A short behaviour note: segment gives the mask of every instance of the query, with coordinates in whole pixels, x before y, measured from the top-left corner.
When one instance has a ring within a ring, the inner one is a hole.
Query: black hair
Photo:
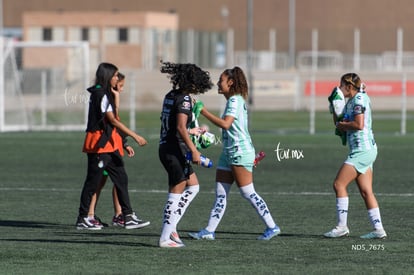
[[[209,72],[203,70],[195,64],[186,63],[186,64],[179,63],[163,62],[161,60],[161,73],[169,74],[170,81],[173,85],[173,89],[179,89],[183,92],[195,94],[201,94],[206,92],[213,87]]]
[[[95,85],[99,85],[105,90],[110,91],[111,87],[110,83],[112,78],[118,70],[118,68],[113,64],[104,62],[99,65],[97,69],[96,74]]]

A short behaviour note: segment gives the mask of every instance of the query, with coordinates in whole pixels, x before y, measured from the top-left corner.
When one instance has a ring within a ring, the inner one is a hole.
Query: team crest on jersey
[[[355,106],[354,107],[354,113],[359,114],[363,113],[363,107],[361,105],[357,105]]]
[[[192,109],[191,108],[191,103],[186,101],[185,101],[182,103],[183,109],[188,110]]]
[[[190,98],[187,94],[185,97],[184,95],[184,100],[188,100],[186,101],[190,100]]]

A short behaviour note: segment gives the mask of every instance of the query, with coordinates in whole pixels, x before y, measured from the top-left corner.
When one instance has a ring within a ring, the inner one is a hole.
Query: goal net
[[[85,129],[89,95],[85,89],[90,85],[89,46],[87,42],[22,42],[0,37],[0,84],[0,132],[13,131],[28,131],[53,130],[60,131],[81,130]]]

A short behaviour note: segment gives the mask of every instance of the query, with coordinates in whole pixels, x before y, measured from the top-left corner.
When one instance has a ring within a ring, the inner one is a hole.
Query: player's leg
[[[325,233],[324,236],[330,238],[335,238],[349,235],[349,229],[347,225],[347,220],[349,204],[349,199],[347,191],[347,186],[356,178],[358,174],[354,166],[348,163],[344,163],[338,172],[333,184],[333,187],[336,194],[336,203],[337,223],[336,227],[330,231]]]
[[[97,217],[95,212],[97,203],[99,199],[100,194],[106,182],[107,178],[107,173],[108,172],[104,171],[103,176],[98,186],[96,191],[93,195],[91,199],[91,202],[89,208],[88,217],[90,220],[94,220],[96,224],[105,227],[103,226],[108,226],[108,225],[104,223]]]
[[[105,168],[107,171],[116,189],[117,194],[124,218],[125,224],[124,229],[130,229],[141,228],[149,225],[151,223],[149,221],[145,221],[138,218],[136,214],[132,209],[130,202],[128,188],[128,177],[124,167],[124,163],[122,157],[117,153],[110,153],[111,160]]]
[[[199,232],[189,233],[189,236],[195,239],[215,240],[215,232],[219,224],[225,213],[226,208],[227,204],[227,200],[231,186],[234,180],[231,170],[221,167],[216,169],[216,180],[215,201],[213,204],[208,222],[206,228],[200,230]]]
[[[122,209],[120,204],[115,186],[113,186],[112,191],[112,195],[114,211],[114,215],[112,220],[112,224],[115,226],[125,227],[124,226],[125,224],[123,215],[122,214]]]
[[[101,162],[107,163],[107,154],[87,154],[88,162],[87,174],[81,194],[80,200],[79,213],[78,218],[76,223],[77,229],[100,230],[102,227],[95,224],[89,220],[88,215],[89,210],[92,196],[96,192],[98,184],[101,180],[103,174],[103,168],[97,164]]]
[[[235,180],[239,188],[241,195],[251,204],[258,214],[266,226],[264,233],[257,239],[261,240],[269,240],[274,237],[280,234],[280,229],[276,224],[265,201],[256,191],[254,187],[252,169],[250,165],[251,161],[248,161],[249,165],[244,166],[232,165],[231,169]]]
[[[166,204],[165,203],[163,214],[163,223],[162,230],[159,242],[159,247],[174,248],[184,247],[184,245],[176,232],[177,224],[183,213],[183,208],[188,206],[188,204],[184,205],[180,203],[183,194],[189,180],[191,179],[191,183],[195,185],[196,181],[198,181],[190,164],[186,160],[179,147],[175,148],[160,147],[159,152],[159,156],[160,160],[168,174],[168,184],[169,186]]]
[[[179,200],[177,212],[178,215],[177,219],[176,224],[177,226],[183,216],[188,207],[199,192],[199,186],[198,177],[197,179],[196,173],[192,173],[187,181],[186,186]]]
[[[364,174],[359,174],[356,180],[360,193],[365,202],[366,207],[368,211],[368,216],[373,228],[375,230],[367,234],[361,236],[361,238],[373,239],[374,238],[384,238],[387,236],[383,226],[379,208],[377,200],[374,194],[372,185],[373,179],[373,175],[370,167]]]

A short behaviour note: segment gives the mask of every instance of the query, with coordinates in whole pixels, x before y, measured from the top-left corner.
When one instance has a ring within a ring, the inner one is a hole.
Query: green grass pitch
[[[316,135],[307,134],[308,114],[288,112],[251,113],[251,133],[257,151],[262,150],[268,155],[253,172],[256,190],[266,201],[282,231],[281,235],[269,241],[256,241],[257,237],[263,232],[264,226],[250,205],[240,196],[237,187],[233,186],[226,213],[216,233],[216,241],[200,241],[189,239],[187,233],[199,230],[206,225],[210,209],[214,199],[214,169],[195,167],[202,187],[199,194],[187,211],[178,228],[186,247],[182,249],[160,249],[158,243],[167,188],[167,177],[158,159],[159,112],[138,113],[138,130],[150,143],[141,149],[136,146],[136,157],[125,160],[128,173],[131,202],[134,209],[142,218],[150,220],[152,225],[142,229],[128,230],[112,227],[96,232],[76,231],[75,226],[80,194],[86,172],[86,157],[81,151],[84,133],[78,132],[63,133],[49,132],[0,133],[0,252],[1,274],[336,274],[414,274],[412,259],[414,249],[413,238],[414,221],[412,212],[414,197],[413,165],[414,161],[412,114],[407,124],[408,136],[398,136],[399,120],[387,119],[387,113],[374,118],[374,128],[380,152],[374,167],[374,190],[380,205],[383,222],[389,237],[384,240],[363,240],[358,237],[371,230],[365,207],[355,184],[350,184],[349,237],[340,239],[325,239],[321,235],[335,225],[335,199],[331,184],[347,153],[347,148],[342,146],[338,137],[334,136],[329,114],[317,113]],[[111,181],[103,190],[97,209],[97,215],[107,223],[112,219]],[[202,152],[215,161],[221,150],[219,144]],[[217,129],[210,125],[212,132],[218,134]]]

